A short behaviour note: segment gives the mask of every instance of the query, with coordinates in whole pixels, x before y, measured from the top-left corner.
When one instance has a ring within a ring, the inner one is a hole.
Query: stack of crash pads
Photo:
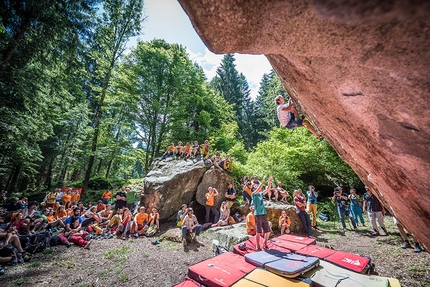
[[[175,285],[184,287],[193,286],[206,286],[210,287],[227,286],[241,287],[276,286],[314,286],[319,287],[332,286],[363,287],[361,286],[376,287],[401,286],[396,279],[360,274],[366,272],[370,262],[369,258],[346,252],[334,250],[315,245],[315,239],[286,234],[268,241],[269,250],[261,251],[256,251],[256,236],[240,244],[235,245],[233,249],[234,253],[228,252],[201,262],[189,267],[187,280],[181,284],[189,285]],[[264,245],[261,238],[260,247]]]

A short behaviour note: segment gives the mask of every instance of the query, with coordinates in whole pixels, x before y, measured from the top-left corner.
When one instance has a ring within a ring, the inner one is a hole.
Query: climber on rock
[[[291,97],[286,105],[284,103],[285,101],[282,95],[275,96],[275,102],[277,106],[277,112],[278,118],[281,124],[285,127],[289,129],[294,129],[302,126],[306,126],[309,131],[313,134],[319,139],[322,139],[322,135],[317,132],[312,125],[308,120],[300,119],[299,115],[296,109],[292,106]]]

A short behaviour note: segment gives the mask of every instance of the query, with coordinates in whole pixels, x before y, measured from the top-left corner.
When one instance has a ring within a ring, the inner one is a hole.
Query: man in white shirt
[[[194,232],[195,234],[193,241],[198,247],[200,244],[198,241],[198,237],[202,229],[202,227],[198,222],[197,218],[196,217],[193,213],[193,209],[191,208],[187,208],[187,214],[182,221],[182,235],[184,248],[188,247],[187,246],[186,236]]]
[[[322,135],[317,132],[309,121],[300,119],[297,110],[292,106],[291,97],[286,105],[284,104],[284,100],[283,96],[279,95],[275,97],[275,102],[277,105],[277,112],[278,118],[282,126],[290,129],[294,129],[302,126],[306,126],[311,133],[315,135],[318,139],[322,139]]]

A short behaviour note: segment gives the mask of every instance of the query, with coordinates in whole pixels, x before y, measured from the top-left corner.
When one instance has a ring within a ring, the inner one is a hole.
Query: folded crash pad
[[[314,268],[319,265],[319,259],[315,257],[309,257],[296,254],[288,254],[282,258],[282,259],[265,264],[265,269],[271,272],[287,278],[294,278]]]

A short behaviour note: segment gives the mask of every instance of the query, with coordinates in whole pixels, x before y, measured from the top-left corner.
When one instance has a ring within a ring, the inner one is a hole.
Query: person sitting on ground
[[[252,205],[249,206],[250,212],[246,217],[246,231],[248,235],[256,235],[256,226],[254,212],[254,206]]]
[[[13,200],[7,203],[3,206],[8,212],[17,211],[23,209],[22,204],[18,197],[14,197]]]
[[[82,215],[83,214],[87,211],[87,210],[84,205],[82,201],[79,201],[77,205],[77,206],[80,210]]]
[[[401,248],[405,249],[410,248],[412,247],[410,243],[404,227],[394,216],[393,218],[394,222],[396,225],[403,240],[403,242],[401,246]],[[414,241],[414,250],[412,250],[416,253],[418,253],[422,251],[422,249],[419,243],[416,238],[412,235],[412,237]]]
[[[149,217],[147,213],[145,213],[146,208],[142,206],[139,208],[139,212],[136,215],[134,221],[135,227],[134,225],[135,233],[136,231],[138,236],[143,235],[146,231],[148,227],[148,225]]]
[[[26,228],[27,234],[30,234],[35,232],[42,224],[44,220],[38,216],[38,211],[37,213],[38,207],[38,203],[35,201],[29,203],[29,207],[28,209],[24,211],[24,219],[23,219],[26,224]]]
[[[25,222],[25,220],[23,220],[23,214],[19,212],[14,212],[11,217],[11,220],[5,229],[5,232],[18,235],[21,230],[28,230],[28,223]]]
[[[310,219],[308,214],[305,210],[306,206],[306,200],[303,194],[301,189],[298,189],[294,191],[295,198],[294,196],[294,203],[296,208],[296,212],[298,215],[306,232],[307,232],[309,237],[314,239],[315,238],[313,234]]]
[[[178,143],[178,146],[175,147],[175,158],[179,158],[183,156],[183,144],[180,140]]]
[[[65,225],[61,219],[55,219],[54,212],[54,210],[49,208],[45,208],[42,213],[42,217],[45,221],[46,224],[47,222],[46,229],[50,230],[48,229],[59,227],[64,228],[65,226]]]
[[[16,226],[13,226],[8,229],[8,227],[5,231],[0,229],[0,239],[3,240],[4,238],[4,242],[0,244],[0,249],[5,246],[9,244],[11,244],[17,249],[19,253],[23,253],[24,251],[22,248],[21,243],[19,239],[19,237],[17,233]],[[16,215],[15,216],[14,220],[18,215],[14,213]]]
[[[96,212],[99,213],[101,211],[106,209],[106,205],[104,204],[102,200],[98,200],[96,207]]]
[[[72,206],[71,201],[72,194],[70,193],[72,193],[72,189],[70,188],[65,192],[63,194],[62,199],[64,206],[65,204],[66,209],[70,208]]]
[[[284,103],[285,101],[282,95],[275,96],[275,102],[277,106],[277,110],[278,118],[283,127],[290,129],[300,128],[298,127],[306,126],[309,131],[316,137],[319,139],[322,139],[322,135],[317,132],[309,121],[300,119],[297,111],[292,105],[291,97],[286,105]]]
[[[227,200],[227,208],[230,209],[234,204],[234,199],[235,201],[237,191],[236,190],[233,186],[233,184],[232,182],[228,182],[228,188],[225,193],[225,196]]]
[[[219,194],[217,190],[216,189],[212,187],[208,187],[208,191],[205,195],[206,200],[205,205],[205,210],[206,214],[205,217],[206,223],[208,223],[210,219],[210,213],[212,212],[214,215],[214,222],[218,222],[219,217],[219,213],[214,206],[215,202],[215,197]]]
[[[81,217],[83,221],[82,223],[82,227],[86,227],[95,223],[97,223],[101,221],[101,220],[98,214],[97,215],[97,210],[96,206],[93,206],[84,213]]]
[[[193,242],[198,245],[200,245],[199,240],[198,242],[198,237],[202,229],[202,227],[199,223],[196,217],[193,213],[193,209],[188,207],[187,212],[187,213],[183,220],[182,229],[182,239],[184,248],[187,248],[187,243],[186,238],[188,234],[195,233],[195,235],[193,239]]]
[[[115,232],[118,227],[121,223],[123,219],[123,209],[118,209],[116,214],[114,216],[112,212],[112,217],[108,223],[107,226],[108,230],[112,232],[112,233]]]
[[[198,141],[194,141],[194,145],[192,146],[192,150],[191,154],[193,158],[195,158],[200,155],[200,147],[198,143]]]
[[[285,233],[290,233],[290,229],[289,229],[291,222],[290,218],[287,215],[286,211],[284,210],[283,210],[279,219],[279,225],[278,225],[281,232],[281,235]]]
[[[65,206],[64,205],[60,205],[60,206],[57,211],[56,211],[54,215],[55,219],[59,219],[64,222],[67,218],[67,213],[65,209]]]
[[[190,158],[191,154],[191,146],[189,142],[187,142],[184,148],[184,160],[188,160],[186,159]]]
[[[201,145],[202,160],[204,161],[208,159],[209,157],[209,153],[210,147],[209,142],[210,141],[206,140],[205,139],[204,144]]]
[[[187,214],[186,210],[187,212],[187,206],[186,204],[182,204],[181,208],[178,212],[177,215],[176,224],[180,229],[182,226],[182,221],[186,214]]]
[[[252,200],[251,183],[251,181],[247,181],[243,187],[242,195],[244,199],[244,203],[247,205],[250,205]]]
[[[100,219],[99,226],[103,227],[107,225],[110,220],[112,216],[111,204],[106,204],[106,208],[98,213],[98,215]]]
[[[121,235],[121,239],[126,239],[126,228],[128,224],[132,219],[132,215],[130,210],[128,208],[124,208],[122,218],[122,220],[118,226],[118,227],[116,231],[115,233],[119,238]]]
[[[149,218],[148,225],[151,226],[156,225],[157,227],[157,232],[161,231],[160,230],[159,221],[159,216],[158,209],[155,207],[153,207],[151,213],[149,214]]]
[[[70,242],[71,242],[85,249],[90,249],[90,246],[93,240],[94,239],[92,239],[88,241],[84,239],[88,234],[88,232],[81,230],[81,220],[79,216],[73,216],[68,218],[65,230],[57,236],[61,239],[59,240],[68,247],[70,247]],[[79,209],[75,209],[79,211],[80,213]]]
[[[105,204],[110,204],[110,201],[112,196],[112,192],[108,189],[102,194],[102,199],[101,199],[104,205]]]
[[[172,156],[174,154],[175,150],[175,144],[172,142],[170,146],[168,146],[166,152],[162,155],[161,160],[163,160],[167,158],[168,156]]]
[[[227,201],[223,201],[220,208],[220,217],[217,223],[212,224],[212,226],[210,227],[224,226],[228,225],[229,215],[230,217],[230,211],[227,206]]]

